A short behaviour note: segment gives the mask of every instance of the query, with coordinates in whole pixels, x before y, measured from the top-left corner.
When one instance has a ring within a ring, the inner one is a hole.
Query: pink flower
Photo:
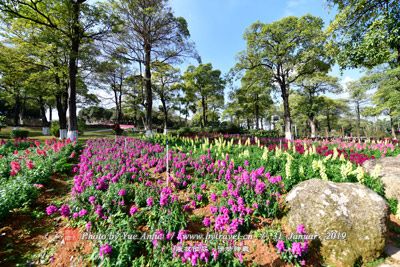
[[[217,198],[217,195],[215,193],[211,193],[210,198],[211,201],[216,202]]]
[[[86,209],[83,209],[79,211],[79,217],[83,217],[84,216],[88,214],[86,213],[88,213]]]
[[[91,222],[87,222],[89,223],[86,223],[85,227],[87,231],[90,231],[91,230],[91,226],[92,226]]]
[[[147,205],[147,206],[152,207],[153,205],[153,199],[154,198],[150,197],[149,198],[148,197],[146,201]]]
[[[210,218],[209,217],[205,217],[203,220],[203,224],[207,227],[209,227],[211,223]]]
[[[305,228],[303,224],[301,224],[297,226],[296,231],[298,234],[305,234],[306,233]]]
[[[29,170],[30,168],[30,170],[34,168],[34,165],[32,161],[31,160],[27,160],[29,161],[26,161],[26,165]]]
[[[283,252],[285,249],[285,245],[283,241],[281,240],[280,239],[277,243],[276,247],[278,250],[278,252]]]
[[[58,210],[58,209],[55,205],[51,205],[47,207],[46,210],[47,215],[49,215],[49,216],[57,212]]]
[[[132,205],[130,209],[130,212],[129,212],[132,217],[136,212],[137,214],[137,212],[139,209],[134,205]]]
[[[70,210],[68,205],[64,204],[63,204],[60,208],[59,210],[61,215],[64,217],[68,217],[70,214]]]
[[[119,196],[123,196],[126,195],[126,190],[124,189],[120,189],[122,190],[119,190],[118,194]]]
[[[108,244],[105,244],[101,246],[99,250],[99,253],[100,257],[103,257],[107,255],[110,255],[112,251],[112,247]]]

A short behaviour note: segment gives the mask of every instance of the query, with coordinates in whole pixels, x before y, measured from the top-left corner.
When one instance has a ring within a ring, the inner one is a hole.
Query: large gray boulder
[[[371,174],[375,173],[382,181],[385,187],[385,197],[389,199],[390,198],[394,198],[400,201],[400,154],[396,157],[386,157],[378,159],[369,160],[364,162],[363,166],[367,172]]]
[[[298,224],[303,224],[306,230],[309,235],[318,235],[317,240],[313,243],[320,243],[320,251],[325,263],[334,266],[353,266],[356,261],[361,259],[364,263],[378,258],[384,250],[385,244],[385,238],[387,229],[386,224],[388,216],[388,208],[385,200],[373,191],[363,185],[354,183],[337,183],[316,179],[312,179],[300,183],[291,190],[285,198],[290,209],[287,217],[290,228],[294,232]]]

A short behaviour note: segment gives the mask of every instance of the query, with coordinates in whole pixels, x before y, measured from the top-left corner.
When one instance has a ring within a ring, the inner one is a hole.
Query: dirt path
[[[42,190],[39,197],[35,203],[29,207],[25,207],[14,212],[0,224],[0,266],[15,266],[19,264],[26,266],[39,265],[45,265],[52,262],[56,246],[63,238],[62,230],[68,224],[61,218],[51,218],[46,214],[45,210],[48,205],[54,203],[56,204],[64,202],[69,196],[71,180],[67,181],[67,178],[57,177],[52,177],[48,185],[41,189]]]

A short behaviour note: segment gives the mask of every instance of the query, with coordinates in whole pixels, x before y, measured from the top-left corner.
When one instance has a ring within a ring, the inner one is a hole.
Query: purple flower
[[[261,181],[258,179],[257,178],[256,183],[255,190],[254,190],[256,194],[262,194],[265,189],[265,184]]]
[[[211,223],[210,218],[209,217],[205,217],[203,220],[203,222],[204,226],[209,227]]]
[[[77,212],[73,213],[72,217],[75,219],[79,217],[77,216],[79,216]]]
[[[299,234],[304,234],[306,233],[305,228],[306,227],[302,224],[299,224],[296,229],[296,232]]]
[[[147,205],[147,206],[152,207],[153,205],[153,199],[154,198],[150,197],[149,198],[148,197],[146,201]]]
[[[206,184],[203,183],[200,187],[203,191],[204,190],[206,189]]]
[[[202,195],[200,194],[197,195],[197,200],[200,201],[202,200]]]
[[[57,212],[58,210],[58,209],[55,205],[51,205],[47,207],[46,210],[47,215],[49,215],[49,216]]]
[[[119,196],[123,196],[126,195],[126,189],[122,189],[120,190],[119,190],[118,194]]]
[[[64,204],[63,204],[60,208],[59,210],[61,215],[64,217],[68,217],[70,214],[70,210],[68,205]]]
[[[101,246],[99,252],[100,257],[103,257],[107,255],[111,254],[112,250],[112,248],[109,244],[105,244]]]
[[[294,242],[293,241],[291,250],[292,254],[296,255],[301,256],[302,252],[302,250],[301,243],[299,242]]]
[[[90,231],[91,230],[91,226],[92,226],[91,222],[88,222],[88,224],[87,222],[85,226],[87,231]]]
[[[91,204],[93,205],[95,203],[96,199],[96,197],[94,196],[90,196],[88,199]]]
[[[132,217],[138,210],[138,208],[134,205],[132,205],[130,209],[129,213]]]
[[[216,202],[217,198],[217,195],[215,193],[211,193],[210,197],[211,201]]]
[[[167,232],[166,239],[167,241],[171,240],[175,234],[174,232],[169,232],[168,234]]]
[[[277,243],[276,247],[278,250],[278,252],[283,252],[285,249],[285,243],[281,240],[280,239]]]
[[[84,216],[88,213],[86,209],[81,209],[83,210],[79,211],[79,217],[83,217]]]

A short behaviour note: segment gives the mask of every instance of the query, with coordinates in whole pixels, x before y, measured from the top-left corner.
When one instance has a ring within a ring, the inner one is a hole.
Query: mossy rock
[[[304,224],[309,235],[319,235],[314,242],[320,244],[319,252],[323,259],[325,264],[332,266],[353,266],[357,262],[369,262],[378,258],[383,252],[385,245],[385,240],[387,229],[388,208],[385,200],[373,191],[363,185],[354,183],[337,183],[316,179],[312,179],[303,182],[294,187],[287,196],[286,200],[290,209],[287,218],[290,227],[294,232],[297,225]]]

